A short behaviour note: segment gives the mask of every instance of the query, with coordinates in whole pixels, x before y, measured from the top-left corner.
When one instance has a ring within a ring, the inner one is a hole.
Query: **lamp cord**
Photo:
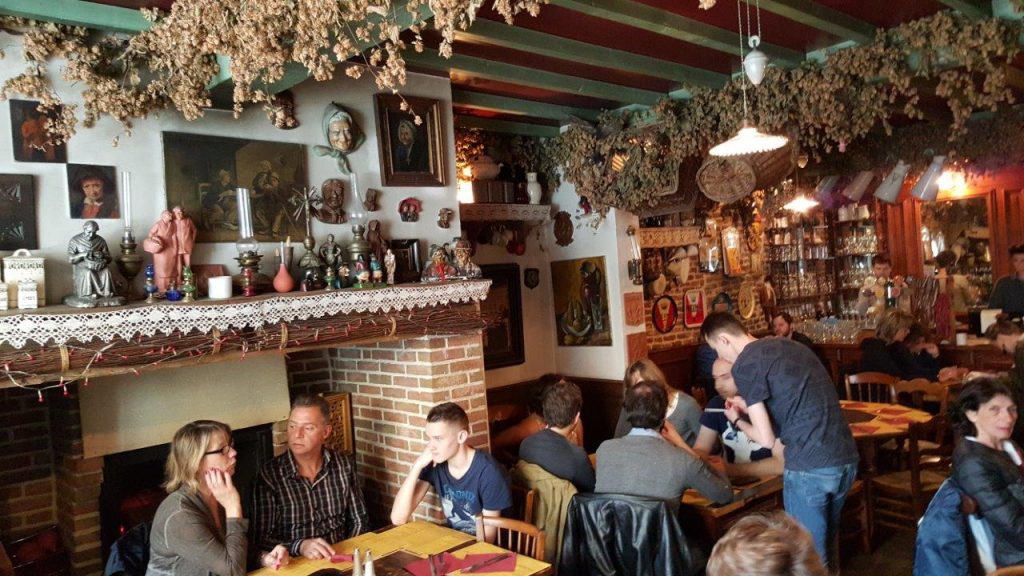
[[[743,119],[745,122],[748,118],[748,107],[746,89],[746,74],[742,67],[744,58],[743,39],[743,24],[741,0],[737,0],[738,27],[739,35],[740,58],[741,66],[741,84],[744,114]],[[748,13],[748,28],[750,18]],[[749,12],[749,2],[748,4],[748,10]]]

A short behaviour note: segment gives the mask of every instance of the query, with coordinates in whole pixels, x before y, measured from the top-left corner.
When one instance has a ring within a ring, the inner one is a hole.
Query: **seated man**
[[[772,319],[772,326],[775,336],[781,338],[787,338],[813,348],[813,341],[808,337],[802,333],[795,331],[793,325],[794,319],[790,313],[782,311],[775,314]]]
[[[340,455],[322,446],[333,430],[330,424],[330,406],[321,396],[301,393],[293,402],[288,422],[288,452],[265,463],[254,480],[250,511],[250,548],[258,557],[262,565],[266,565],[267,553],[280,543],[287,547],[290,555],[316,559],[328,558],[336,552],[332,544],[358,535],[368,529],[368,517],[362,494],[355,480],[355,467],[350,456]]]
[[[627,389],[624,402],[627,418],[634,428],[625,436],[603,442],[597,451],[596,492],[626,494],[666,500],[674,508],[678,507],[682,494],[689,488],[694,488],[711,501],[722,504],[732,501],[733,494],[728,480],[684,442],[672,425],[665,421],[667,398],[664,388],[656,383],[643,381]]]
[[[511,491],[498,463],[490,454],[477,450],[466,444],[469,436],[469,420],[464,410],[456,403],[446,402],[433,407],[427,415],[426,433],[428,440],[427,447],[413,464],[395,499],[391,513],[391,522],[396,525],[406,524],[432,485],[439,498],[447,523],[451,528],[476,535],[475,515],[500,516],[501,511],[512,506]],[[496,536],[496,528],[487,528],[486,541],[493,542]]]
[[[491,437],[491,452],[501,462],[510,466],[514,464],[519,456],[519,451],[523,440],[541,430],[545,427],[543,415],[543,398],[549,386],[564,379],[561,375],[550,373],[542,376],[533,384],[529,388],[527,402],[527,416],[517,423]],[[568,438],[573,443],[582,448],[583,442],[583,425],[580,421],[572,430]]]
[[[579,387],[572,383],[562,381],[549,386],[543,398],[543,415],[546,428],[530,436],[523,441],[520,448],[520,459],[539,465],[553,475],[572,482],[579,492],[593,492],[595,485],[595,472],[585,451],[568,439],[579,422],[582,397]]]
[[[730,476],[751,475],[759,476],[775,474],[780,475],[783,471],[783,448],[781,442],[777,442],[772,449],[765,448],[755,442],[728,420],[725,414],[726,400],[739,394],[730,372],[733,364],[723,359],[717,359],[713,366],[713,374],[717,395],[709,401],[701,418],[701,427],[694,448],[700,454],[714,454],[721,447],[726,459],[726,471]]]

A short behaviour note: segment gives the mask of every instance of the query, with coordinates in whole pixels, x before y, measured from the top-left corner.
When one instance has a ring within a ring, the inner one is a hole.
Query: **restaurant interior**
[[[842,574],[918,574],[919,521],[955,466],[952,414],[971,378],[1008,378],[1019,395],[1024,269],[1024,5],[1020,0],[516,0],[404,0],[257,2],[230,0],[0,0],[0,321],[0,575],[109,574],[111,550],[128,529],[151,522],[164,497],[165,464],[176,429],[193,420],[228,423],[239,461],[233,477],[243,498],[263,466],[288,452],[290,403],[302,393],[322,394],[331,408],[329,448],[352,461],[373,531],[343,543],[337,551],[372,550],[382,573],[435,574],[434,555],[496,563],[457,573],[576,574],[535,539],[497,543],[519,554],[509,567],[501,547],[442,527],[445,502],[429,494],[407,524],[392,528],[390,512],[410,468],[428,445],[424,429],[432,406],[453,401],[467,413],[467,442],[513,469],[523,426],[543,420],[533,401],[545,376],[555,374],[581,390],[579,443],[601,475],[598,447],[619,436],[630,366],[647,358],[660,369],[669,398],[690,397],[704,410],[717,395],[701,324],[714,313],[729,312],[757,339],[806,337],[829,379],[859,454],[857,476],[844,501],[837,539]],[[733,501],[719,505],[691,488],[673,503],[684,543],[704,560],[737,521],[786,509],[781,473],[732,474]],[[961,505],[963,574],[1024,574],[995,561],[974,529],[985,519],[965,492]],[[930,373],[885,372],[866,340],[923,353]],[[561,547],[565,524],[537,528],[535,491],[515,488],[513,516]],[[277,574],[362,566],[348,556],[336,562],[295,559]],[[893,337],[886,322],[908,318]],[[610,573],[666,573],[620,568]]]

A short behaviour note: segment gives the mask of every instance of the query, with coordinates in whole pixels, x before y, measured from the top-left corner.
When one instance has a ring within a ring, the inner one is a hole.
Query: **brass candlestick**
[[[136,253],[137,244],[135,240],[130,227],[126,227],[124,231],[120,245],[121,249],[121,253],[115,260],[118,269],[121,274],[127,281],[126,296],[130,301],[133,297],[133,288],[134,278],[141,272],[143,263],[143,257]]]

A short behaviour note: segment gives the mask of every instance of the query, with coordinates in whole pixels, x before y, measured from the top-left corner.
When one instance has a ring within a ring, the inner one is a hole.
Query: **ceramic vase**
[[[284,293],[292,291],[295,286],[295,282],[290,273],[282,261],[279,265],[279,269],[277,274],[273,280],[273,286],[275,290],[280,293]]]
[[[529,172],[527,175],[527,182],[526,189],[530,204],[535,205],[540,204],[543,192],[542,186],[537,180],[537,173],[533,172]]]

